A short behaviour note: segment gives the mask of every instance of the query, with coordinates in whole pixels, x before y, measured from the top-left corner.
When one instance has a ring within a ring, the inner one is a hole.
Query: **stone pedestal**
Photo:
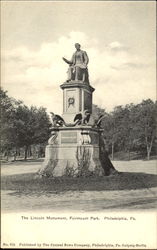
[[[96,127],[94,122],[92,120],[92,115],[91,116],[87,123],[82,122],[78,123],[74,123],[74,119],[77,114],[81,113],[83,118],[86,109],[88,113],[92,114],[92,97],[93,92],[95,89],[88,82],[72,80],[64,83],[60,86],[63,91],[63,114],[62,116],[65,122],[61,125],[56,125],[52,130],[52,135],[48,142],[46,149],[45,156],[45,160],[42,167],[38,173],[43,176],[43,175],[56,177],[63,176],[70,176],[74,177],[85,176],[97,175],[99,176],[104,175],[104,168],[102,167],[101,156],[100,157],[101,152],[100,139],[102,130]]]
[[[63,92],[63,114],[62,116],[66,123],[72,123],[76,114],[77,114],[84,111],[84,110],[88,110],[91,114],[92,112],[92,94],[95,89],[88,83],[86,83],[79,81],[72,81],[64,83],[60,87],[62,88]]]
[[[101,131],[100,129],[95,129],[88,126],[78,126],[74,127],[64,127],[54,128],[52,132],[52,136],[49,140],[46,150],[45,160],[42,167],[38,173],[42,175],[58,177],[59,176],[70,176],[74,177],[81,176],[87,176],[96,175],[100,176],[104,174],[104,171],[101,165],[99,154],[99,142]]]
[[[100,176],[105,174],[108,175],[113,172],[114,168],[105,150],[105,144],[101,135],[102,129],[100,129],[103,115],[96,118],[92,114],[92,96],[95,89],[90,85],[87,65],[89,61],[87,53],[79,48],[82,46],[76,42],[75,46],[76,50],[72,57],[72,60],[70,61],[63,57],[63,60],[69,65],[68,74],[68,80],[61,85],[60,86],[63,91],[63,113],[61,118],[58,114],[54,115],[51,111],[53,123],[52,134],[46,147],[45,160],[39,172],[40,176],[50,176],[54,177],[63,176],[70,176],[75,177],[96,175]]]

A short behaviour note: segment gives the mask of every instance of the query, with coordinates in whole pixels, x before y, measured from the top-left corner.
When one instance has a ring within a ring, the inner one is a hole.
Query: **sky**
[[[1,80],[3,89],[8,91],[8,95],[22,101],[28,106],[33,105],[46,107],[48,112],[62,113],[63,94],[60,86],[67,78],[67,69],[68,65],[62,60],[62,56],[70,60],[75,50],[74,45],[77,42],[81,44],[81,49],[86,51],[89,57],[89,63],[88,67],[90,84],[96,89],[93,95],[93,103],[109,112],[116,106],[131,103],[138,103],[145,99],[151,98],[152,100],[156,100],[156,50],[156,16],[155,1],[57,1],[1,1],[1,55],[2,59],[1,68]]]

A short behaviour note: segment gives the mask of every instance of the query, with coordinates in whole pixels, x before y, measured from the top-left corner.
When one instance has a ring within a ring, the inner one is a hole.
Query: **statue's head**
[[[79,43],[75,43],[75,47],[78,51],[80,49],[81,45]]]

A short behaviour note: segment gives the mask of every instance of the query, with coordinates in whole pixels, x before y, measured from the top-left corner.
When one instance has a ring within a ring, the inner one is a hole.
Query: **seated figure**
[[[77,43],[75,45],[76,51],[73,55],[71,61],[70,61],[63,57],[63,60],[67,63],[69,64],[68,74],[68,78],[67,81],[73,80],[76,81],[88,82],[88,72],[87,65],[89,61],[88,56],[86,52],[80,49],[81,45]]]

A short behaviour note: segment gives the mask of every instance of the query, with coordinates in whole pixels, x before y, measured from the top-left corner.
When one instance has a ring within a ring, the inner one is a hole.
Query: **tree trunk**
[[[16,161],[17,153],[17,147],[14,154],[14,161]]]
[[[29,156],[32,157],[32,149],[30,145],[29,148]]]
[[[112,143],[112,160],[114,160],[114,143]]]
[[[149,162],[150,158],[150,151],[151,150],[147,149],[147,159]]]
[[[153,143],[154,138],[154,134],[151,139],[150,145],[149,147],[147,136],[146,138],[147,152],[147,160],[150,160],[150,155]]]
[[[130,148],[128,151],[128,159],[130,162]]]
[[[40,148],[38,148],[37,158],[40,158]]]
[[[9,151],[7,149],[6,156],[7,156],[6,160],[8,161],[9,159]]]
[[[27,159],[28,147],[29,146],[25,146],[25,154],[24,159],[26,160]]]
[[[20,147],[18,150],[18,155],[20,158],[21,152]]]

